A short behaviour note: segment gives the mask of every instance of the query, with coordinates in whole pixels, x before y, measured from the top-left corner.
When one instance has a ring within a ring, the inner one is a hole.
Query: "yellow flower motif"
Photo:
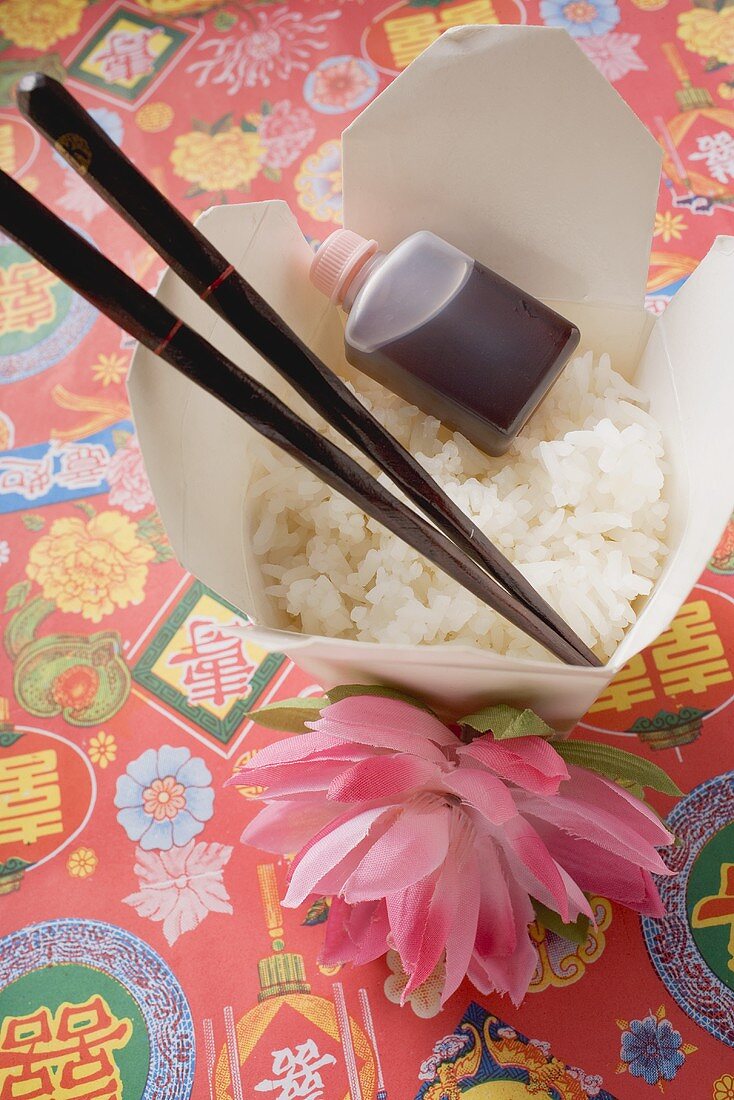
[[[728,7],[718,11],[701,8],[694,8],[679,15],[677,34],[684,43],[687,49],[705,58],[714,58],[724,64],[734,63],[734,8]]]
[[[213,9],[226,2],[226,0],[137,0],[138,6],[153,12],[161,14],[179,14],[189,12],[200,12]]]
[[[174,110],[168,103],[157,101],[143,105],[135,114],[135,121],[140,129],[148,133],[155,133],[165,131],[171,124],[174,117]]]
[[[92,848],[80,847],[69,856],[66,863],[67,870],[70,876],[80,878],[84,878],[92,875],[98,864],[98,858]]]
[[[9,0],[5,0],[0,5],[0,33],[20,47],[36,49],[42,51],[46,50],[59,40],[76,32],[79,28],[81,16],[86,6],[86,0]]]
[[[98,734],[90,739],[88,754],[93,763],[98,765],[101,769],[105,769],[109,764],[115,760],[117,752],[117,748],[116,741],[113,735],[109,734],[102,730]]]
[[[139,537],[136,527],[128,517],[116,511],[106,511],[86,521],[75,516],[56,519],[47,533],[31,549],[26,570],[28,577],[41,585],[44,597],[55,602],[59,610],[80,613],[82,617],[96,623],[116,609],[142,603],[148,572],[148,564],[155,555],[153,547]]]
[[[235,127],[213,135],[200,131],[193,131],[176,137],[170,159],[176,175],[207,191],[223,191],[231,189],[248,190],[251,182],[261,170],[261,157],[266,153],[257,132],[245,132]]]
[[[124,379],[127,368],[127,358],[116,354],[109,355],[99,354],[97,362],[91,366],[94,382],[100,382],[105,387],[111,384],[118,384]]]
[[[726,1073],[716,1081],[714,1083],[712,1096],[713,1100],[734,1100],[734,1077],[730,1074]]]
[[[676,240],[681,239],[683,231],[687,230],[687,225],[682,215],[673,215],[670,211],[663,213],[656,213],[654,225],[654,237],[661,236],[664,242],[667,243],[671,240]]]

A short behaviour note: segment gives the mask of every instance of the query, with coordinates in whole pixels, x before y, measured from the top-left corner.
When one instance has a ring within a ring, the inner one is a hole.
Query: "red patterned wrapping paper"
[[[319,690],[291,661],[227,637],[222,628],[241,617],[173,561],[145,477],[124,390],[132,343],[10,243],[0,237],[0,626],[4,633],[0,683],[0,1096],[140,1098],[357,1098],[552,1097],[734,1099],[734,836],[729,705],[734,695],[734,528],[728,531],[671,628],[625,669],[583,722],[581,731],[659,761],[688,793],[669,819],[681,843],[670,855],[679,875],[662,887],[670,918],[654,923],[596,898],[597,927],[580,946],[538,929],[539,968],[522,1008],[463,986],[439,1013],[437,982],[398,1007],[404,977],[393,954],[359,971],[325,969],[316,962],[329,905],[282,910],[286,864],[238,843],[259,791],[223,787],[238,763],[274,736],[251,722],[249,712],[265,702]],[[465,23],[540,23],[565,27],[661,142],[665,157],[649,282],[649,308],[661,311],[718,233],[731,233],[734,167],[734,7],[711,0],[690,8],[678,0],[415,0],[411,3],[298,0],[289,4],[155,0],[142,3],[72,0],[4,0],[0,4],[0,164],[152,290],[162,264],[40,140],[13,107],[12,90],[22,72],[38,67],[61,78],[174,203],[192,217],[211,204],[279,197],[291,203],[309,240],[319,241],[340,222],[340,132],[444,28]]]

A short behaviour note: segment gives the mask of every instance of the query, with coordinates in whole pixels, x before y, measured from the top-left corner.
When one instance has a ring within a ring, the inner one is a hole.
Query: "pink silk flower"
[[[545,738],[528,736],[496,741],[489,732],[466,744],[429,712],[399,700],[365,694],[328,705],[308,733],[287,738],[260,750],[230,782],[264,786],[266,805],[245,830],[242,840],[267,851],[294,855],[284,905],[294,907],[315,896],[333,896],[321,961],[328,965],[369,962],[394,947],[408,976],[404,1000],[444,962],[444,1002],[467,976],[483,992],[507,992],[516,1005],[523,999],[537,965],[537,952],[528,934],[535,898],[567,922],[592,913],[584,892],[596,892],[647,915],[665,915],[652,874],[671,874],[656,850],[673,839],[653,811],[619,785],[584,769],[568,765]]]

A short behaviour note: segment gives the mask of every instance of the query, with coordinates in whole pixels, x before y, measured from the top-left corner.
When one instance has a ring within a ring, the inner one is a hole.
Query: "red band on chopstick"
[[[184,322],[178,318],[166,336],[154,350],[154,354],[160,355],[173,338]]]
[[[200,296],[202,300],[206,300],[223,282],[234,270],[234,266],[231,264],[223,270],[207,288],[202,292]]]

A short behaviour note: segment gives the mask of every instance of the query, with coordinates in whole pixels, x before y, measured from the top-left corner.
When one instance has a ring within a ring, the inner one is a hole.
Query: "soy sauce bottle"
[[[461,433],[490,455],[503,454],[552,386],[579,342],[580,332],[568,320],[430,231],[415,232],[385,254],[376,243],[348,230],[337,230],[319,247],[310,270],[313,283],[349,314],[344,334],[347,361],[394,392]]]

